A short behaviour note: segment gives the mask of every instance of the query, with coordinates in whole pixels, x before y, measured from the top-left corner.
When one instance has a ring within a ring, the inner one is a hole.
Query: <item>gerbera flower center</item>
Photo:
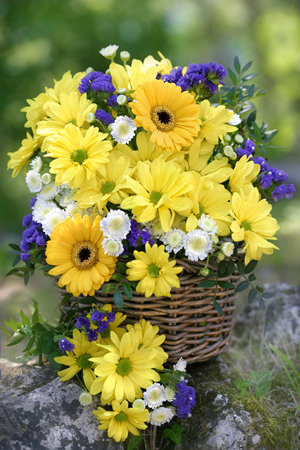
[[[150,115],[151,119],[160,131],[170,131],[174,128],[176,124],[176,120],[174,112],[169,108],[166,106],[154,106],[151,110]]]
[[[160,272],[160,268],[154,264],[151,264],[148,269],[148,272],[151,277],[156,278],[158,277]]]
[[[101,187],[101,191],[103,195],[110,193],[115,187],[115,183],[113,182],[108,182],[106,183]]]
[[[98,261],[98,250],[97,246],[93,243],[88,241],[84,241],[82,242],[78,242],[74,247],[72,251],[72,260],[74,264],[77,268],[82,270],[92,268]]]
[[[241,223],[241,227],[243,227],[245,231],[252,231],[252,228],[250,223],[246,220]]]
[[[122,411],[120,413],[115,416],[115,420],[121,422],[127,420],[128,417],[127,414]]]
[[[162,196],[163,195],[159,192],[152,192],[149,197],[151,202],[155,204],[157,204],[161,198]]]
[[[130,360],[126,358],[121,358],[118,363],[116,371],[117,371],[117,373],[123,376],[125,376],[129,374],[131,370],[132,365]]]
[[[89,369],[93,366],[93,362],[88,359],[92,357],[91,356],[90,354],[84,354],[79,357],[77,361],[78,366],[82,369]]]
[[[71,157],[74,162],[78,162],[80,165],[86,158],[87,160],[87,154],[85,150],[81,149],[77,149],[72,153],[72,157]]]

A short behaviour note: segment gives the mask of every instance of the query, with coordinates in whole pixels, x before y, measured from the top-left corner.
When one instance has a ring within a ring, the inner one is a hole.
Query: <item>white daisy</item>
[[[164,233],[161,237],[162,242],[165,244],[167,252],[171,252],[172,250],[175,254],[176,253],[183,248],[184,242],[185,234],[182,230],[178,229],[171,229],[166,233]]]
[[[209,234],[205,231],[196,229],[186,234],[184,246],[185,250],[185,253],[189,260],[193,261],[204,260],[207,256],[209,252],[212,248],[212,243]]]
[[[57,208],[57,205],[53,202],[46,202],[42,200],[40,200],[41,203],[37,205],[37,209],[33,211],[33,218],[36,222],[40,223],[44,220],[46,215],[52,210]]]
[[[146,406],[148,406],[152,408],[155,408],[161,405],[167,399],[166,390],[163,385],[162,385],[158,383],[155,383],[148,387],[144,393],[144,399]]]
[[[175,392],[172,388],[168,387],[166,389],[166,400],[170,402],[172,402],[174,398],[175,394]]]
[[[57,225],[62,222],[66,219],[66,214],[64,210],[63,212],[60,208],[56,207],[46,214],[46,215],[42,223],[43,230],[46,235],[50,236],[54,229],[56,225]]]
[[[87,392],[84,391],[80,394],[79,399],[80,403],[82,406],[86,406],[92,403],[92,396]]]
[[[32,160],[30,164],[32,168],[35,172],[39,172],[41,171],[43,167],[43,163],[41,158],[38,156]]]
[[[218,231],[218,227],[216,223],[213,218],[212,218],[208,215],[202,214],[198,222],[198,227],[205,231],[210,235],[213,235],[217,233]]]
[[[145,405],[146,406],[144,401],[141,399],[137,399],[133,402],[132,406],[133,408],[137,408],[141,410],[142,411],[146,410],[145,409]]]
[[[104,236],[114,239],[120,240],[125,239],[130,230],[131,226],[131,222],[129,216],[121,210],[113,210],[108,213],[106,217],[102,219],[100,223],[100,227],[103,232]]]
[[[39,194],[39,198],[46,200],[54,199],[59,192],[60,189],[53,183],[50,184],[45,186]]]
[[[120,52],[120,59],[124,62],[128,61],[130,58],[130,53],[127,51],[124,51]]]
[[[101,49],[99,52],[101,55],[108,59],[113,59],[116,55],[117,49],[118,51],[119,46],[115,45],[110,45],[106,47]]]
[[[165,234],[165,233],[162,227],[161,223],[159,219],[155,219],[144,224],[149,230],[150,234],[155,238],[161,238],[162,235]]]
[[[221,249],[222,253],[226,256],[229,257],[233,254],[234,248],[234,244],[230,242],[226,242],[221,245]]]
[[[118,143],[126,144],[130,142],[130,140],[134,137],[135,131],[137,128],[134,122],[134,120],[126,116],[118,116],[115,121],[115,122],[111,124],[111,134],[115,141]]]
[[[32,170],[31,170],[27,172],[26,177],[26,182],[30,192],[34,193],[39,192],[42,188],[42,183],[40,175],[36,171]]]
[[[51,174],[49,173],[44,173],[41,177],[42,183],[46,185],[50,184],[52,182],[53,178]]]
[[[186,372],[187,362],[181,357],[175,365],[173,365],[173,367],[175,371],[177,370],[182,372]]]
[[[236,113],[234,113],[233,117],[226,123],[233,126],[235,126],[241,123],[241,120],[240,115],[239,115]],[[229,110],[227,111],[233,112],[233,110]]]
[[[114,256],[116,257],[123,253],[124,249],[122,242],[116,239],[108,238],[104,238],[102,242],[102,246],[104,250],[104,253],[110,255],[110,256]]]
[[[171,408],[160,407],[155,410],[149,414],[149,420],[150,424],[158,426],[160,426],[166,423],[171,421],[171,420],[174,416],[174,412],[172,412]]]
[[[69,203],[65,211],[66,211],[66,215],[69,216],[74,217],[76,213],[77,214],[80,214],[81,218],[83,215],[83,209],[81,208],[79,208],[78,203],[74,201],[70,202],[72,203]]]

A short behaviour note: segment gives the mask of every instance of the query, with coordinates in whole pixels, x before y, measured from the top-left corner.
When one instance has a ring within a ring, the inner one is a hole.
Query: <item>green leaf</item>
[[[251,273],[248,278],[250,282],[251,281],[255,281],[257,279],[254,273]]]
[[[71,299],[73,295],[72,293],[69,293],[65,295],[59,305],[59,306],[63,306]]]
[[[237,388],[242,391],[244,389],[248,387],[252,384],[252,382],[248,380],[241,379],[239,380],[235,383]]]
[[[259,304],[259,310],[260,310],[264,309],[265,305],[264,301],[262,297],[260,297]]]
[[[219,303],[214,299],[214,306],[217,311],[220,315],[224,315],[224,313]]]
[[[234,66],[237,73],[240,74],[241,70],[241,66],[240,63],[238,56],[235,56],[234,59]]]
[[[11,248],[16,251],[21,252],[21,250],[19,246],[13,243],[9,243],[11,244],[8,244],[10,248]]]
[[[22,320],[25,325],[29,327],[31,326],[30,319],[26,316],[22,310],[21,309],[20,313]]]
[[[258,293],[255,289],[251,289],[248,295],[248,303],[250,304],[254,302],[258,294]]]
[[[13,267],[17,265],[21,260],[20,256],[18,255],[17,254],[12,264]]]
[[[0,330],[11,338],[12,336],[12,334],[1,326],[0,325]]]
[[[57,357],[61,356],[61,352],[57,351],[52,351],[48,356],[48,360],[52,367],[53,367],[57,370],[61,370],[63,366],[63,365],[55,361],[54,360],[55,357]]]
[[[239,260],[237,263],[237,268],[240,275],[243,275],[244,273],[245,266],[243,262]]]
[[[127,267],[126,263],[122,262],[123,261],[118,261],[117,263],[117,267],[120,272],[125,274],[127,269]]]
[[[120,292],[121,291],[116,290],[113,297],[113,300],[119,311],[120,310],[123,308],[123,301],[122,296]]]
[[[26,347],[23,351],[25,354],[25,352],[29,352],[30,348],[31,349],[35,342],[35,336],[32,336],[29,341]]]
[[[184,432],[184,427],[176,423],[172,425],[172,429],[166,428],[163,431],[162,437],[171,439],[175,444],[180,445],[181,443],[181,437],[183,430]]]
[[[16,274],[18,271],[19,273],[19,268],[13,268],[15,269],[11,269],[7,274],[6,272],[6,276],[11,276],[9,275]]]
[[[201,282],[196,286],[206,288],[210,288],[216,286],[217,282],[213,280],[206,280]]]
[[[265,298],[270,298],[274,297],[274,293],[262,293],[262,297]]]
[[[234,284],[227,281],[218,281],[219,286],[224,289],[234,289],[235,287],[235,285]]]
[[[251,73],[253,74],[249,74],[242,77],[242,82],[244,82],[249,80],[259,75],[257,74],[259,73]]]
[[[131,435],[127,450],[138,450],[141,443],[143,439],[143,437],[141,436],[137,436]]]
[[[248,397],[249,395],[247,391],[245,390],[247,389],[243,389],[240,393],[240,396],[243,397]]]
[[[251,61],[247,63],[243,68],[241,72],[242,74],[246,72],[251,66],[252,65],[252,61]]]
[[[237,78],[233,71],[228,67],[228,69],[227,67],[228,73],[231,79],[235,86],[237,83]]]
[[[111,283],[109,283],[104,285],[103,284],[101,291],[104,293],[110,293],[115,291],[116,287],[116,285]]]
[[[40,318],[38,305],[36,303],[34,307],[34,312],[32,318],[32,325],[34,325],[39,322]]]
[[[8,344],[7,345],[7,346],[11,346],[16,345],[23,341],[26,336],[24,335],[25,336],[20,336],[16,339]]]
[[[257,384],[263,384],[267,381],[269,380],[271,373],[270,371],[257,372],[252,370],[250,374],[252,380]]]
[[[256,260],[251,260],[246,266],[244,272],[244,274],[247,274],[253,272],[256,267],[258,263],[258,261]]]
[[[248,281],[243,281],[236,287],[235,292],[237,293],[247,289],[249,286],[249,285]]]
[[[4,324],[13,331],[16,332],[17,332],[18,329],[21,328],[22,324],[18,322],[17,322],[13,319],[11,317],[9,323],[8,321],[4,321]]]
[[[95,298],[93,297],[89,297],[85,298],[81,298],[79,301],[79,302],[84,304],[91,305],[94,303],[95,303]]]
[[[119,273],[114,273],[112,276],[112,278],[116,281],[122,281],[124,279],[124,275]]]
[[[227,264],[225,260],[224,260],[220,262],[218,271],[221,276],[224,274],[225,274],[227,268]]]
[[[122,283],[122,288],[123,292],[130,301],[132,298],[132,290],[131,286],[127,283]]]
[[[264,386],[261,387],[256,390],[255,393],[257,397],[261,397],[267,394],[268,390],[269,390],[271,385],[271,381],[269,381],[265,383]]]
[[[228,275],[230,275],[235,271],[236,267],[233,261],[233,260],[230,259],[228,262],[227,267],[227,271]]]

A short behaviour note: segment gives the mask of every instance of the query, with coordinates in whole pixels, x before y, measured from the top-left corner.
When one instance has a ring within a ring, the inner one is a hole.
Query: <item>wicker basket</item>
[[[225,352],[229,349],[233,324],[233,314],[236,307],[234,302],[236,298],[234,289],[210,288],[197,287],[200,282],[211,278],[199,276],[199,271],[205,264],[201,262],[194,262],[187,260],[177,260],[177,265],[183,267],[183,271],[179,274],[180,288],[172,288],[171,297],[153,297],[146,298],[141,294],[134,291],[132,299],[128,301],[127,297],[123,296],[124,305],[122,311],[127,317],[125,324],[129,323],[133,324],[143,318],[150,321],[152,325],[159,326],[160,332],[166,336],[163,346],[165,350],[169,355],[168,363],[176,363],[181,356],[190,364],[206,360]],[[96,290],[95,297],[100,304],[113,303],[113,294],[106,294]],[[235,272],[230,276],[219,278],[219,281],[228,281],[237,286],[240,276]],[[214,297],[223,310],[224,314],[220,315],[214,306]],[[80,307],[88,306],[81,303]]]

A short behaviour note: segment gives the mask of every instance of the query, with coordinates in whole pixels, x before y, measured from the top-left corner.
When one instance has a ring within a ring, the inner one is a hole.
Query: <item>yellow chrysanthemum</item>
[[[107,134],[100,133],[97,127],[91,126],[84,135],[81,130],[74,125],[70,124],[62,131],[49,139],[48,154],[45,155],[55,159],[50,162],[50,173],[56,174],[55,185],[68,184],[73,188],[79,188],[85,182],[96,185],[96,174],[103,164],[108,162],[109,153],[112,148],[111,142],[106,140]]]
[[[147,298],[154,294],[157,297],[166,296],[171,297],[171,288],[173,287],[180,288],[179,278],[176,275],[182,271],[182,267],[175,267],[176,263],[176,260],[169,261],[169,254],[165,252],[165,248],[164,245],[159,246],[155,244],[151,247],[149,243],[146,243],[145,248],[145,252],[134,251],[134,255],[135,259],[127,263],[127,279],[130,281],[136,281],[140,280],[136,288],[137,292],[145,293],[145,297]]]
[[[266,199],[260,200],[260,195],[257,188],[253,188],[247,198],[241,190],[240,194],[234,192],[232,199],[232,216],[234,220],[231,225],[232,235],[232,239],[236,242],[245,241],[244,251],[246,251],[245,260],[246,265],[252,259],[259,260],[263,254],[272,254],[274,249],[279,249],[275,245],[269,242],[269,240],[277,240],[274,236],[275,232],[280,228],[275,218],[272,217],[270,213],[272,206],[268,203]]]
[[[199,118],[199,105],[197,105],[193,96],[187,92],[182,92],[180,87],[172,83],[165,83],[161,80],[153,80],[153,81],[139,85],[131,96],[137,101],[128,103],[136,117],[135,122],[136,126],[152,132],[151,141],[154,142],[158,150],[166,150],[172,152],[179,152],[182,148],[190,145],[194,138],[198,133],[200,121]]]
[[[139,161],[145,162],[147,161],[151,162],[157,159],[162,159],[166,161],[172,161],[181,164],[183,161],[185,156],[184,152],[171,153],[166,150],[158,151],[154,143],[150,141],[151,133],[149,132],[138,132],[136,140],[137,146],[137,150],[133,150],[128,146],[124,144],[118,144],[114,147],[112,152],[118,155],[122,155],[130,160],[130,167],[134,168]]]
[[[149,348],[143,349],[138,349],[139,342],[135,332],[132,330],[124,334],[119,340],[115,332],[111,332],[112,345],[99,345],[108,351],[103,357],[90,359],[98,365],[95,369],[96,379],[93,383],[90,390],[91,394],[94,395],[102,391],[101,398],[101,402],[105,404],[113,400],[120,402],[126,399],[131,402],[138,398],[142,397],[142,388],[146,389],[155,381],[159,381],[161,376],[153,369],[157,367],[155,359],[158,350]]]
[[[7,165],[7,169],[13,169],[12,178],[16,177],[22,168],[23,166],[25,171],[27,165],[33,156],[35,152],[39,149],[44,138],[40,136],[36,136],[32,137],[27,131],[27,138],[22,140],[22,145],[17,152],[8,153],[10,160]]]
[[[111,153],[109,156],[109,162],[98,167],[99,172],[96,178],[96,183],[94,186],[90,186],[88,182],[84,184],[80,190],[76,194],[74,198],[82,208],[88,208],[97,205],[99,212],[106,207],[107,202],[119,205],[124,198],[128,197],[128,190],[126,176],[132,176],[133,169],[129,169],[129,160],[121,156],[119,159],[115,153]]]
[[[112,78],[112,82],[118,91],[120,89],[125,89],[129,92],[136,89],[139,84],[143,84],[152,80],[156,79],[157,73],[165,74],[172,70],[172,66],[169,60],[165,59],[160,53],[161,58],[162,58],[160,62],[155,60],[152,56],[148,56],[143,63],[139,60],[133,59],[131,66],[127,65],[125,70],[124,66],[115,63],[111,63],[109,68]]]
[[[101,218],[97,217],[91,225],[90,217],[86,215],[82,218],[77,214],[73,219],[69,217],[55,227],[47,243],[46,256],[46,260],[49,265],[57,266],[49,270],[49,274],[55,276],[61,275],[57,285],[60,287],[66,286],[66,290],[71,293],[76,297],[81,294],[93,296],[95,292],[104,282],[109,280],[114,271],[116,262],[116,258],[105,254],[102,246],[103,234],[99,225]]]
[[[245,195],[248,195],[253,188],[252,182],[255,180],[261,169],[259,164],[255,164],[253,161],[249,160],[245,154],[236,164],[230,177],[229,182],[229,187],[232,193],[236,192],[240,193],[242,190]]]
[[[89,342],[84,333],[79,331],[78,329],[73,329],[73,339],[69,338],[68,339],[71,343],[75,345],[75,349],[71,353],[67,352],[67,356],[65,355],[59,357],[55,357],[54,360],[58,363],[69,367],[58,372],[61,381],[66,381],[70,379],[82,370],[84,383],[88,390],[89,390],[96,377],[92,369],[93,369],[94,363],[88,360],[92,357],[99,357],[105,355],[105,349],[100,347],[94,342]]]
[[[230,203],[231,195],[229,191],[221,184],[214,183],[208,177],[202,177],[199,173],[192,171],[191,184],[193,188],[187,195],[193,202],[192,212],[185,211],[185,213],[188,217],[186,224],[186,230],[189,231],[194,230],[198,225],[198,221],[202,214],[206,214],[215,220],[218,227],[218,235],[225,236],[230,233],[230,224],[232,220],[229,214],[231,207]]]
[[[149,412],[146,408],[143,412],[138,408],[129,408],[126,399],[121,404],[117,401],[113,401],[112,404],[113,411],[107,411],[101,407],[97,407],[99,409],[92,412],[100,422],[100,426],[97,427],[102,430],[108,430],[108,437],[113,439],[117,442],[124,441],[128,438],[128,433],[137,436],[139,435],[138,428],[143,430],[147,429],[146,423],[149,419]]]
[[[232,126],[227,123],[233,116],[234,112],[229,111],[222,105],[215,107],[211,106],[209,100],[205,100],[200,103],[200,117],[202,122],[200,126],[200,131],[198,137],[201,139],[206,139],[210,143],[214,145],[218,144],[220,138],[222,142],[224,137],[226,133],[230,133],[236,131],[237,127]]]
[[[46,110],[48,117],[37,124],[37,134],[44,136],[50,136],[59,132],[64,129],[67,124],[73,124],[80,128],[87,123],[86,118],[89,113],[96,113],[97,105],[92,103],[92,101],[87,99],[86,93],[80,96],[75,92],[73,92],[69,95],[62,93],[59,98],[60,103],[54,102],[50,103]]]
[[[25,127],[30,127],[34,130],[36,126],[37,122],[41,120],[47,116],[46,109],[52,101],[59,103],[59,97],[61,93],[70,94],[73,92],[77,92],[78,97],[80,94],[77,89],[81,78],[85,76],[85,72],[80,72],[75,74],[73,78],[69,70],[68,72],[63,75],[62,79],[58,81],[54,80],[55,84],[54,88],[45,88],[45,93],[42,93],[32,100],[28,98],[27,102],[29,105],[20,110],[26,113],[27,123],[26,121]]]
[[[153,348],[157,350],[156,360],[157,364],[156,368],[163,371],[163,364],[168,360],[168,355],[161,346],[165,340],[165,335],[158,335],[159,331],[159,326],[152,326],[150,322],[145,320],[146,319],[142,319],[138,322],[133,325],[130,324],[126,325],[129,332],[133,328],[139,340],[139,348]]]
[[[167,162],[160,159],[155,159],[152,163],[138,162],[137,167],[137,175],[138,181],[128,178],[127,181],[128,186],[135,194],[122,201],[121,208],[126,209],[131,209],[133,214],[138,222],[148,222],[159,216],[163,228],[165,232],[169,231],[173,223],[175,216],[175,212],[180,213],[188,207],[192,208],[193,202],[185,195],[193,188],[190,182],[190,173],[182,173],[182,169],[171,161]]]

